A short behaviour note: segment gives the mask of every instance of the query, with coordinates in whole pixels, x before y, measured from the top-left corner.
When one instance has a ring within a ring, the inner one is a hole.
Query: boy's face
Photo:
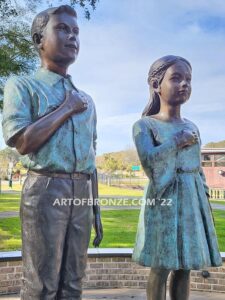
[[[49,20],[43,32],[43,35],[41,39],[41,50],[40,54],[41,58],[51,62],[51,61],[60,65],[68,66],[76,60],[79,50],[79,44],[80,46],[79,37],[79,29],[76,17],[70,15],[66,13],[60,13],[62,14],[51,15]]]

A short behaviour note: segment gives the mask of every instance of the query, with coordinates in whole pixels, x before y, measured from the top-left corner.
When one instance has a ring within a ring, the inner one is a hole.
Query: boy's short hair
[[[68,5],[60,5],[62,6],[49,8],[43,11],[36,15],[33,21],[31,29],[31,36],[33,40],[34,33],[35,34],[39,34],[37,35],[41,36],[43,31],[47,24],[49,20],[51,15],[54,15],[59,14],[64,12],[68,14],[77,18],[77,14],[74,8]],[[35,47],[38,51],[37,45],[35,43]]]

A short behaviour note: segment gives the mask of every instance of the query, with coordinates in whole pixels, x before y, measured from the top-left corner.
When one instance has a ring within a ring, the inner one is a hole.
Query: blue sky
[[[98,115],[98,154],[122,150],[133,146],[131,131],[132,125],[139,117],[148,100],[149,94],[147,82],[147,73],[152,62],[163,55],[172,54],[183,56],[191,62],[193,69],[193,89],[191,98],[182,108],[182,115],[196,123],[200,130],[203,144],[212,141],[225,140],[225,97],[224,93],[225,77],[225,0],[190,0],[186,1],[172,0],[165,1],[161,0],[100,0],[96,10],[92,15],[91,20],[87,21],[83,16],[83,12],[78,8],[81,46],[79,57],[76,63],[70,67],[70,72],[76,85],[90,94],[95,101]],[[0,135],[0,148],[5,146]]]

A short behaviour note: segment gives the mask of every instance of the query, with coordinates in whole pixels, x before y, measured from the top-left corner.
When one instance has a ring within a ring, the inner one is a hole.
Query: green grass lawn
[[[144,193],[143,192],[142,190],[128,189],[120,187],[109,186],[104,184],[99,183],[99,193],[101,196],[106,195],[111,195],[130,196],[140,196]],[[4,195],[4,191],[9,191],[11,190],[21,192],[23,186],[17,183],[14,183],[12,188],[9,188],[8,185],[2,185],[2,192]]]
[[[225,252],[225,234],[224,236],[225,228],[225,211],[219,210],[214,210],[213,213],[215,221],[216,230],[219,244],[219,248],[221,252]]]
[[[139,210],[127,210],[121,211],[113,210],[111,211],[102,211],[102,220],[104,228],[104,239],[102,242],[101,247],[105,248],[122,247],[120,248],[133,247],[137,225]],[[4,251],[15,250],[21,249],[20,224],[19,217],[12,217],[10,218],[0,219],[0,251]],[[93,248],[92,243],[94,236],[94,230],[92,233],[92,238],[89,246]]]
[[[225,200],[220,201],[214,200],[210,200],[210,203],[215,204],[225,205]]]
[[[0,251],[20,250],[21,248],[21,235],[20,222],[19,217],[11,217],[13,218],[0,219]]]
[[[123,202],[122,203],[120,199],[118,200],[114,200],[110,202],[105,199],[103,199],[101,204],[104,206],[109,204],[114,205],[127,205],[129,206],[133,204],[138,206],[139,202],[138,197],[142,196],[142,193],[137,193],[140,191],[135,191],[118,188],[112,187],[108,187],[101,185],[100,188],[100,192],[102,197],[104,197],[104,192],[105,194],[108,192],[109,197],[111,192],[111,196],[116,195],[120,195],[125,197],[128,196],[134,196],[133,200],[127,200]],[[16,194],[0,194],[0,212],[13,211],[19,211],[20,195],[20,193]],[[225,200],[224,202],[220,201],[210,201],[211,203],[225,205]]]
[[[139,197],[143,195],[143,191],[141,190],[129,189],[117,187],[104,185],[104,184],[99,183],[99,194],[100,196],[109,195],[130,196]]]
[[[104,238],[101,245],[102,248],[119,247],[123,248],[128,247],[133,247],[134,243],[138,220],[139,210],[113,210],[109,211],[102,211],[102,220],[104,228]],[[13,218],[0,219],[0,251],[5,251],[16,250],[21,249],[20,226],[20,221],[18,217],[11,217]],[[214,215],[216,223],[216,229],[218,237],[219,243],[219,247],[221,252],[225,252],[225,238],[224,234],[225,226],[225,211],[215,210]],[[92,239],[93,241],[94,232],[92,234]],[[92,247],[92,241],[89,246]]]
[[[116,210],[112,210],[108,211],[102,211],[102,220],[104,231],[104,237],[100,247],[105,248],[126,248],[133,247],[135,241],[135,237],[137,226],[138,219],[139,215],[139,210],[122,210],[124,211]],[[94,231],[92,231],[92,238],[89,246],[92,247],[92,242],[94,235]]]
[[[122,188],[107,186],[108,185],[99,184],[99,192],[100,196],[104,197],[104,195],[115,196],[115,195],[120,196],[125,196],[123,197],[129,196],[133,196],[134,198],[143,196],[143,191],[138,190],[134,190]],[[20,192],[17,193],[19,194],[10,194],[4,193],[0,194],[0,212],[11,211],[19,211],[20,196]]]
[[[0,194],[0,212],[11,211],[19,211],[20,195],[20,193],[16,194]]]

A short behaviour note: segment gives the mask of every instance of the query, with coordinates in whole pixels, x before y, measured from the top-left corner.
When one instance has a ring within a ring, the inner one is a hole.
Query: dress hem
[[[132,257],[132,261],[133,261],[142,266],[147,267],[160,269],[173,270],[200,270],[208,268],[214,268],[222,266],[223,264],[222,262],[218,263],[201,265],[202,266],[193,266],[195,265],[189,266],[185,266],[187,267],[181,266],[171,266],[159,265],[155,265],[150,263],[148,264],[144,262],[139,260]]]

